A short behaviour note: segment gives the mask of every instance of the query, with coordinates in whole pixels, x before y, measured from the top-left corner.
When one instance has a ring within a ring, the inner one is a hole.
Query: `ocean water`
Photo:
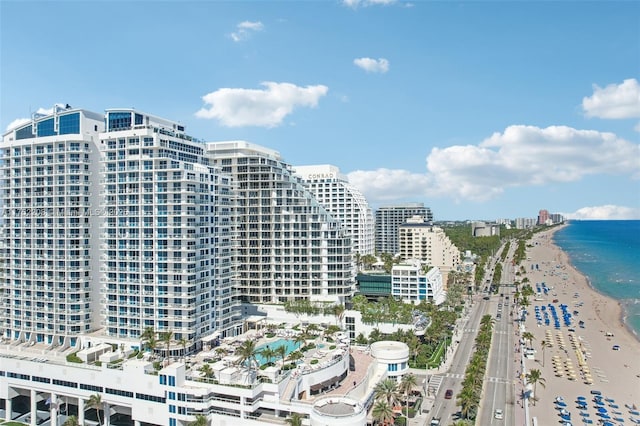
[[[598,291],[622,302],[625,312],[625,321],[640,340],[640,220],[605,221],[596,220],[592,221],[570,221],[568,226],[554,233],[554,242],[567,253],[573,265],[588,278],[594,288]]]

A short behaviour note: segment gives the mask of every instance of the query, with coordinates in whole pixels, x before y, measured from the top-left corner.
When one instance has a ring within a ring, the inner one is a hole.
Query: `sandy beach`
[[[543,283],[549,290],[531,298],[524,328],[535,336],[529,345],[535,350],[534,359],[525,359],[526,372],[535,369],[541,370],[544,386],[537,384],[535,405],[530,404],[530,416],[541,426],[561,424],[560,410],[553,401],[560,395],[564,400],[573,425],[593,424],[599,425],[603,415],[610,417],[614,424],[633,424],[631,419],[640,419],[640,415],[633,415],[627,407],[635,405],[640,409],[640,340],[623,324],[621,307],[618,302],[595,291],[584,276],[572,267],[566,254],[552,242],[552,235],[559,227],[534,235],[527,250],[527,260],[522,263],[526,270],[526,276],[534,289]],[[593,399],[592,390],[601,391],[603,399],[600,411]],[[564,322],[561,305],[566,305],[566,309],[571,315],[571,324],[567,326]],[[578,396],[586,397],[587,408],[581,411],[575,402]],[[560,328],[555,327],[551,312],[554,307],[560,321]],[[552,346],[542,349],[542,341],[549,342]],[[545,312],[550,324],[545,324]],[[612,420],[622,418],[624,423]],[[538,306],[539,318],[535,317]],[[613,350],[615,344],[620,350]]]

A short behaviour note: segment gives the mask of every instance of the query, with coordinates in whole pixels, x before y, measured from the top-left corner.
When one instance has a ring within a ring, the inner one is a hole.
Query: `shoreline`
[[[600,297],[608,299],[617,304],[620,310],[619,319],[619,325],[625,328],[630,335],[640,344],[640,336],[627,321],[629,313],[625,305],[632,302],[633,299],[617,299],[602,292],[594,286],[589,276],[588,276],[574,265],[568,253],[559,246],[555,240],[555,233],[561,229],[571,225],[567,223],[547,231],[543,231],[543,233],[548,233],[552,244],[560,251],[565,258],[565,263],[585,280],[590,290],[599,295]]]
[[[520,279],[526,277],[533,288],[546,286],[549,294],[539,293],[529,304],[525,321],[520,323],[521,348],[529,347],[529,356],[523,356],[523,371],[527,373],[538,369],[543,380],[526,388],[535,394],[535,403],[529,398],[530,415],[541,425],[557,424],[560,419],[554,401],[556,397],[562,397],[568,404],[566,409],[574,420],[579,420],[578,410],[573,402],[578,396],[591,398],[590,391],[597,390],[620,406],[640,404],[640,358],[636,356],[640,351],[640,340],[625,321],[626,312],[622,302],[598,291],[587,276],[574,266],[568,254],[555,242],[554,233],[569,224],[564,224],[535,234],[527,242],[527,258],[520,266],[525,268]],[[592,407],[586,407],[594,421],[597,414]],[[552,311],[560,317],[557,326],[551,316]],[[565,323],[564,311],[570,315],[570,323]],[[525,341],[522,337],[524,332],[532,338]]]

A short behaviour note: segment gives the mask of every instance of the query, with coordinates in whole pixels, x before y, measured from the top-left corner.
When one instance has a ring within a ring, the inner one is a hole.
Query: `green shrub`
[[[102,362],[98,360],[96,361],[95,361],[94,365],[95,363],[95,365],[100,367],[102,364]]]
[[[336,349],[336,345],[330,345],[329,348],[331,350]]]
[[[316,364],[320,361],[317,359],[312,359],[310,362],[311,365]]]
[[[269,333],[266,333],[266,337],[268,338],[272,338],[275,337],[275,334],[271,332],[267,332]]]
[[[394,425],[403,426],[407,425],[407,421],[406,417],[400,416],[398,417],[396,417],[394,421]]]
[[[74,353],[67,355],[66,358],[67,362],[78,363],[83,363],[83,361],[77,356],[77,352],[74,352]]]

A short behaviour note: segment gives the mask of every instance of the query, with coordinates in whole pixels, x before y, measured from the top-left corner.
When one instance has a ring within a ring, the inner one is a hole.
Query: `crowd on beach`
[[[528,397],[529,415],[533,424],[542,425],[565,424],[595,424],[609,425],[640,424],[640,413],[636,415],[640,397],[640,341],[624,324],[621,306],[617,301],[601,294],[592,288],[587,278],[572,266],[566,254],[553,243],[553,235],[557,228],[535,234],[527,244],[526,276],[537,294],[524,309],[527,314],[514,314],[521,345],[513,350],[525,348],[528,356],[517,357],[516,361],[523,364],[516,377],[519,387],[519,407],[523,407],[523,398]],[[534,383],[528,383],[524,371],[538,370],[541,377]]]

